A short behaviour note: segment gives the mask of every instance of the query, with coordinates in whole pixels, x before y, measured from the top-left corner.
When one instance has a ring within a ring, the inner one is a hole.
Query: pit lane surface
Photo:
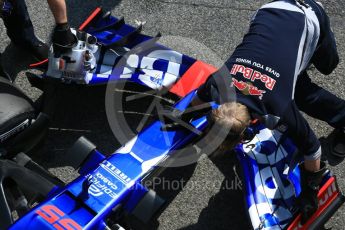
[[[166,39],[171,47],[215,65],[219,65],[219,59],[226,59],[240,41],[248,26],[248,21],[257,8],[266,1],[200,0],[187,1],[177,0],[148,0],[144,1],[128,0],[118,1],[110,0],[99,1],[69,0],[68,7],[70,21],[73,26],[78,26],[96,6],[101,5],[107,10],[111,10],[114,16],[125,16],[127,22],[133,25],[137,22],[145,22],[144,33],[154,35],[159,31],[164,35],[180,36],[194,40],[213,50],[213,54],[200,52],[201,44],[186,46],[173,39]],[[157,223],[152,223],[149,228],[172,229],[247,229],[248,225],[240,185],[234,172],[235,159],[231,156],[226,156],[212,161],[207,158],[203,158],[195,165],[168,170],[160,177],[155,179],[151,185],[157,189],[162,196],[168,200],[168,205],[159,216]],[[77,175],[69,165],[66,151],[80,135],[84,135],[97,145],[101,151],[108,154],[114,151],[119,145],[108,126],[104,108],[104,97],[102,88],[92,89],[65,89],[58,106],[59,110],[56,115],[46,143],[42,151],[34,158],[49,169],[64,181],[70,181]],[[344,78],[345,63],[343,60],[345,56],[345,36],[344,32],[345,2],[338,0],[322,1],[330,16],[337,40],[340,56],[342,61],[336,71],[329,76],[323,76],[314,70],[310,71],[314,81],[334,93],[345,99]],[[11,45],[4,28],[1,23],[1,43],[0,50],[4,52],[5,66],[13,76],[17,76],[16,83],[21,87],[34,99],[39,98],[41,92],[30,87],[25,78],[26,67],[32,60],[26,53]],[[37,35],[45,41],[49,41],[49,36],[53,23],[53,19],[45,1],[39,0],[27,1],[30,13]],[[336,229],[345,229],[345,207],[342,207],[326,226]],[[318,136],[326,136],[333,130],[324,123],[307,117]],[[333,168],[341,187],[345,192],[345,163]],[[134,121],[140,117],[134,115],[130,118]]]

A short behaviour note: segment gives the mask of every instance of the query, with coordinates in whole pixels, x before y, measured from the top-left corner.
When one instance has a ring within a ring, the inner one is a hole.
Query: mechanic
[[[0,7],[1,5],[0,16],[2,17],[7,30],[7,33],[12,42],[17,46],[28,51],[39,61],[45,60],[48,56],[49,46],[36,37],[33,26],[28,13],[26,5],[24,0],[0,0]],[[47,0],[47,1],[52,12],[56,23],[53,33],[52,42],[62,46],[67,46],[75,42],[74,37],[71,32],[67,20],[67,13],[65,0]]]
[[[3,20],[6,27],[8,36],[15,45],[30,52],[39,62],[48,58],[49,46],[37,38],[34,33],[34,29],[28,13],[26,5],[24,0],[0,0],[0,16]],[[54,17],[56,25],[53,31],[52,39],[55,49],[61,51],[65,47],[69,47],[75,45],[76,39],[70,29],[67,18],[67,13],[65,0],[47,0]],[[2,65],[1,54],[0,55],[0,75],[12,81],[9,75],[4,69]]]
[[[39,61],[46,59],[48,54],[48,46],[39,39],[38,39],[34,33],[34,29],[28,13],[26,5],[24,0],[0,0],[1,12],[1,16],[4,22],[4,24],[7,30],[7,34],[11,40],[13,44],[22,49],[27,50],[31,54]]]
[[[265,5],[257,11],[251,22],[250,29],[232,55],[221,69],[214,74],[198,89],[197,94],[192,103],[194,106],[207,102],[215,101],[221,105],[209,114],[209,121],[218,127],[230,130],[223,144],[228,148],[232,147],[242,139],[252,119],[257,118],[269,128],[285,131],[297,146],[300,152],[304,154],[304,163],[301,167],[302,191],[298,200],[302,213],[302,223],[306,222],[318,208],[317,195],[325,168],[325,164],[320,160],[321,154],[321,147],[320,142],[299,110],[303,111],[313,117],[325,121],[338,130],[334,151],[338,151],[339,155],[345,156],[344,146],[345,142],[345,101],[313,83],[305,70],[312,64],[323,74],[329,74],[337,67],[339,60],[335,38],[330,26],[329,19],[320,3],[310,0],[277,0]],[[185,114],[181,117],[184,121],[189,116]]]

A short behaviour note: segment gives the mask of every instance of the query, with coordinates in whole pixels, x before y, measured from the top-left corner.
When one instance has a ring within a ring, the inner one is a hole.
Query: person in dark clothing
[[[325,168],[325,164],[321,160],[321,146],[318,139],[301,113],[300,110],[316,118],[327,122],[339,131],[338,143],[334,146],[334,150],[345,156],[344,146],[345,142],[344,128],[345,124],[345,101],[311,82],[306,70],[312,63],[322,74],[329,74],[337,67],[339,60],[335,38],[330,26],[329,19],[321,4],[312,0],[277,0],[262,6],[256,13],[252,19],[248,33],[244,37],[242,42],[220,70],[214,74],[197,90],[197,94],[192,103],[194,105],[214,101],[221,105],[210,113],[209,119],[213,124],[229,130],[224,142],[230,147],[239,142],[243,137],[243,133],[250,123],[250,119],[258,118],[267,128],[284,130],[294,142],[299,150],[304,156],[304,162],[301,166],[302,186],[302,192],[298,200],[302,213],[302,223],[305,223],[318,207],[317,195]]]
[[[41,61],[47,58],[49,49],[47,45],[39,39],[35,35],[33,26],[28,13],[26,4],[24,0],[4,0],[0,2],[2,13],[2,18],[7,31],[7,34],[13,43],[15,45],[22,49],[26,50],[34,56],[38,60],[36,61]]]
[[[11,81],[12,81],[11,77],[10,76],[4,69],[1,63],[2,63],[2,55],[0,52],[0,77],[3,77]]]
[[[49,48],[47,44],[46,44],[36,37],[33,26],[28,13],[26,4],[24,0],[0,0],[0,16],[3,20],[9,37],[13,43],[20,48],[28,51],[39,61],[47,60]],[[70,29],[67,18],[67,13],[65,0],[47,0],[47,1],[52,12],[56,23],[55,27],[53,31],[52,40],[53,43],[63,47],[66,46],[70,46],[75,43],[75,39]],[[2,66],[0,61],[0,73],[8,79],[8,75]]]

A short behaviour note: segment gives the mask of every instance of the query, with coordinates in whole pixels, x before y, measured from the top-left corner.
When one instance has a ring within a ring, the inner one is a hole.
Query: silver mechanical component
[[[78,39],[78,43],[72,49],[67,52],[60,54],[55,53],[52,45],[49,52],[49,59],[48,70],[46,74],[49,77],[60,79],[64,82],[71,83],[88,84],[87,75],[94,72],[96,67],[96,58],[99,47],[97,44],[97,39],[93,36],[84,32],[78,32],[72,28],[72,33],[76,35]]]

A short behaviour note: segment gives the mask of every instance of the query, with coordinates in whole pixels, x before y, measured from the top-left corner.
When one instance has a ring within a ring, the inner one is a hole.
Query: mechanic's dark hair
[[[223,129],[229,131],[225,139],[219,148],[219,151],[224,152],[233,149],[235,145],[239,143],[243,137],[243,133],[245,129],[249,126],[251,119],[248,109],[245,105],[239,103],[233,102],[223,104],[216,109],[211,112],[210,118],[214,124]]]

